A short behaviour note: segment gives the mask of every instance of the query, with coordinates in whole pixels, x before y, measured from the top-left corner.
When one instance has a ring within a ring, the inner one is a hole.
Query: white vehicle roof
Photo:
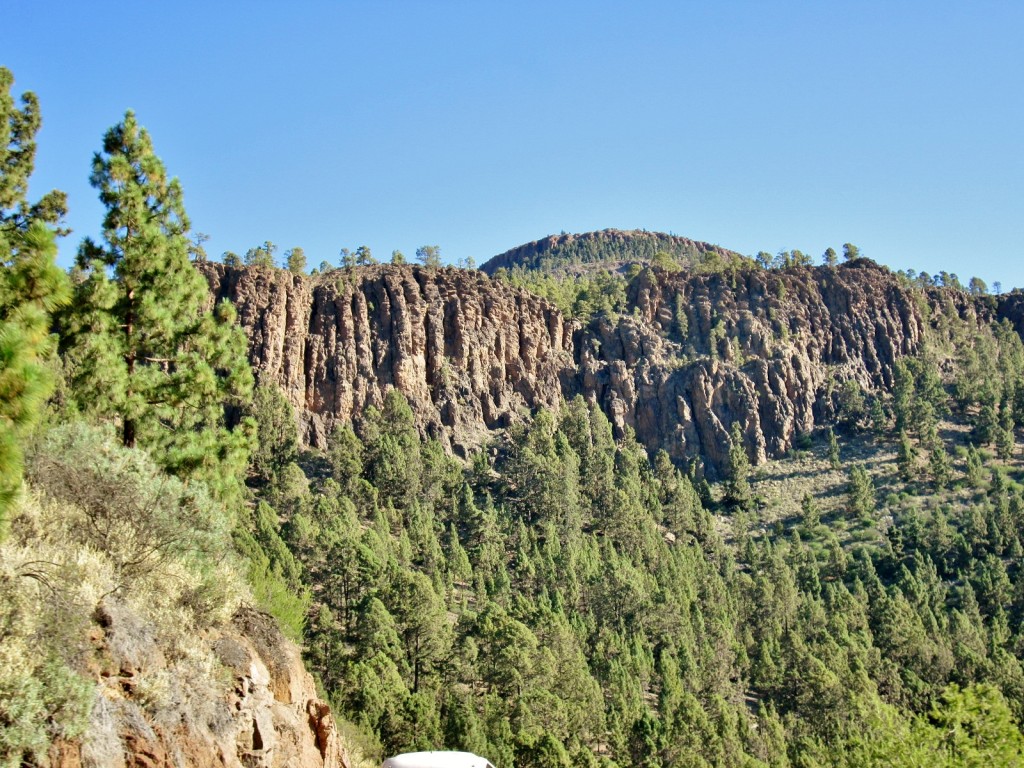
[[[422,752],[406,753],[386,759],[383,764],[383,768],[495,768],[492,764],[484,758],[468,752],[438,751],[426,751]]]

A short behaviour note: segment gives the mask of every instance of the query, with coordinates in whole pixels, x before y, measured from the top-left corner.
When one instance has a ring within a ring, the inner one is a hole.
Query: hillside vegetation
[[[674,236],[609,232],[530,245],[486,274],[440,267],[436,247],[424,246],[420,266],[374,264],[367,248],[307,279],[301,249],[289,251],[289,272],[274,268],[272,242],[249,252],[246,265],[202,265],[201,237],[191,241],[181,192],[131,112],[105,136],[91,175],[106,210],[101,240],[83,242],[70,276],[53,266],[63,196],[26,200],[39,115],[33,97],[14,105],[9,73],[0,69],[7,142],[0,142],[0,504],[0,765],[374,765],[391,753],[446,748],[483,753],[499,768],[670,766],[1016,766],[1024,759],[1024,463],[1018,443],[1024,416],[1024,351],[1020,297],[963,290],[955,276],[896,275],[847,249],[848,263],[812,268],[800,252],[755,260]]]

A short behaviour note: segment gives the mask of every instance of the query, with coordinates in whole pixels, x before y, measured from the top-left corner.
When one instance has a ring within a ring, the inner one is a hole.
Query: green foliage
[[[988,681],[1005,692],[1008,711],[1024,710],[1014,680],[1024,680],[1009,612],[1020,615],[1020,569],[1004,564],[1006,553],[1023,551],[1019,523],[1024,502],[1002,482],[967,515],[891,507],[892,523],[876,513],[873,482],[862,464],[851,467],[850,508],[860,543],[846,550],[814,497],[805,497],[798,525],[773,537],[760,536],[748,510],[731,517],[734,542],[723,541],[694,484],[661,452],[651,462],[629,434],[617,444],[605,415],[579,398],[511,430],[496,452],[478,454],[462,472],[453,468],[433,442],[419,439],[408,404],[394,392],[357,433],[340,424],[331,440],[331,478],[316,479],[286,524],[283,539],[303,562],[286,578],[317,585],[305,636],[309,661],[343,713],[389,753],[418,748],[464,748],[486,755],[497,764],[716,765],[885,765],[884,756],[909,760],[942,754],[926,713],[951,681]],[[730,440],[742,476],[742,430]],[[268,542],[265,550],[283,563],[286,555]],[[740,703],[746,696],[760,702],[756,711]]]
[[[870,521],[875,510],[876,501],[873,481],[864,467],[858,463],[850,468],[847,492],[848,501],[847,506],[850,515],[862,521]]]
[[[624,277],[616,273],[599,271],[591,274],[569,278],[562,278],[539,272],[517,268],[510,271],[499,272],[495,277],[507,280],[512,284],[526,289],[550,301],[567,316],[587,322],[601,315],[609,315],[623,311],[625,307],[627,282]]]
[[[285,252],[286,264],[286,268],[292,273],[298,275],[302,275],[306,273],[307,267],[307,260],[304,251],[301,247],[294,247]]]
[[[20,444],[27,431],[39,420],[45,400],[53,390],[53,380],[46,362],[54,348],[49,334],[50,314],[67,301],[70,287],[66,277],[55,265],[56,248],[52,231],[36,220],[25,231],[13,230],[0,234],[0,247],[8,249],[0,254],[4,269],[0,278],[0,538],[6,512],[21,482],[22,453]]]
[[[738,509],[749,509],[753,502],[752,492],[749,484],[750,464],[746,452],[741,424],[737,421],[733,423],[730,438],[730,444],[728,456],[728,465],[725,483],[725,492],[724,497],[727,503]]]
[[[431,269],[441,268],[440,249],[438,245],[425,245],[420,247],[416,251],[416,260],[425,267]]]
[[[933,483],[937,489],[944,489],[948,487],[952,479],[952,465],[948,454],[942,445],[937,445],[931,452],[929,458],[929,473]]]
[[[677,272],[682,268],[673,256],[664,251],[657,251],[651,259],[651,264],[667,272]]]
[[[842,424],[848,428],[856,430],[860,428],[863,421],[868,412],[867,402],[862,388],[855,380],[846,380],[840,387],[837,394],[837,417]]]
[[[43,765],[52,740],[56,737],[71,739],[81,736],[87,727],[93,699],[93,686],[86,678],[75,673],[60,658],[50,657],[39,661],[31,660],[31,655],[5,637],[6,642],[0,648],[0,765],[4,768],[19,768],[24,765]]]
[[[286,467],[297,458],[298,434],[296,418],[293,408],[279,388],[274,385],[260,385],[255,388],[249,413],[256,426],[254,446],[250,456],[250,468],[258,482],[266,484],[275,482]]]
[[[228,534],[234,522],[229,512],[210,498],[200,482],[185,483],[162,472],[144,451],[124,449],[107,431],[81,424],[65,424],[48,430],[34,441],[26,459],[28,492],[20,497],[14,510],[10,536],[0,549],[0,765],[41,765],[53,739],[76,740],[96,724],[89,715],[96,697],[96,665],[104,670],[139,652],[139,647],[162,649],[161,670],[143,664],[133,670],[132,685],[136,700],[160,704],[161,671],[175,680],[188,674],[187,686],[202,690],[204,685],[218,686],[213,657],[197,658],[194,638],[229,619],[247,592],[238,577]],[[103,655],[95,653],[97,622],[108,627]]]
[[[904,482],[910,482],[915,479],[915,464],[917,452],[910,440],[905,430],[901,430],[898,439],[898,446],[897,463],[900,475]]]
[[[250,435],[247,422],[232,424],[228,409],[245,405],[251,396],[252,377],[246,358],[246,343],[229,304],[220,303],[213,312],[203,309],[209,295],[205,282],[188,260],[187,220],[177,179],[168,179],[162,163],[153,152],[149,136],[129,111],[123,121],[105,134],[103,152],[95,156],[91,180],[107,210],[103,225],[105,246],[86,239],[79,252],[79,265],[86,277],[77,287],[74,309],[69,320],[69,356],[74,366],[74,392],[82,411],[114,421],[121,430],[124,446],[147,446],[168,470],[180,475],[201,478],[223,494],[231,494],[247,460]]]
[[[830,465],[833,469],[837,469],[841,466],[839,445],[833,429],[830,426],[827,433],[828,445],[828,457]]]
[[[37,96],[31,92],[22,93],[20,109],[10,91],[15,81],[11,71],[0,66],[0,238],[14,231],[26,231],[33,222],[54,226],[59,224],[66,213],[66,194],[59,191],[51,191],[34,204],[28,201],[29,180],[34,169],[36,147],[35,136],[42,122]],[[57,234],[67,234],[60,229]]]
[[[275,267],[275,260],[274,255],[278,249],[277,245],[269,241],[265,241],[262,245],[251,248],[248,250],[243,258],[244,264],[251,267],[261,267],[270,269]]]
[[[236,548],[247,560],[247,580],[259,605],[275,617],[285,634],[297,641],[302,637],[311,602],[310,592],[302,579],[303,568],[282,537],[276,510],[261,500],[248,520],[243,520],[234,530],[232,536]]]
[[[45,400],[52,390],[54,384],[45,360],[54,352],[49,334],[52,313],[67,302],[71,291],[68,279],[55,263],[56,250],[55,233],[51,225],[57,223],[65,212],[63,192],[51,192],[34,205],[27,201],[28,181],[34,166],[35,134],[40,124],[38,104],[33,93],[23,94],[21,110],[17,108],[10,93],[13,77],[8,69],[0,67],[0,263],[2,270],[0,277],[0,539],[3,535],[6,514],[21,483],[22,461],[21,443],[28,430],[38,421]]]
[[[224,557],[234,520],[222,507],[211,500],[201,483],[186,484],[163,473],[145,452],[128,450],[112,444],[96,429],[74,424],[51,430],[30,458],[28,477],[36,489],[81,511],[81,525],[74,530],[78,540],[104,553],[113,565],[116,591],[128,590],[152,575],[162,573],[171,561],[187,559],[195,563],[212,565]]]

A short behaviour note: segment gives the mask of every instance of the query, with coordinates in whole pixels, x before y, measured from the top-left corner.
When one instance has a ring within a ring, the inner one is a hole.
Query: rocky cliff
[[[298,409],[308,443],[322,446],[335,421],[356,420],[393,385],[407,395],[422,429],[462,455],[527,411],[579,394],[603,407],[620,433],[630,427],[650,450],[663,448],[680,461],[700,456],[712,471],[723,468],[732,421],[741,421],[753,461],[785,453],[797,437],[831,415],[834,386],[851,379],[868,389],[891,385],[895,360],[918,351],[926,325],[919,304],[894,274],[864,258],[839,267],[766,270],[741,265],[713,273],[667,272],[648,267],[629,283],[627,311],[616,317],[600,317],[585,326],[565,319],[549,302],[476,271],[383,266],[338,270],[309,279],[270,269],[202,265],[215,295],[233,300],[250,340],[251,357],[260,380],[278,382]]]
[[[346,768],[348,763],[328,706],[318,697],[312,678],[304,669],[298,649],[281,635],[270,617],[250,609],[239,609],[230,625],[209,631],[200,640],[223,671],[221,686],[209,686],[208,674],[190,675],[180,660],[169,659],[139,617],[116,601],[108,600],[97,609],[92,635],[93,674],[98,684],[88,729],[82,740],[55,742],[49,753],[52,768],[91,766],[106,768],[176,768],[183,765],[234,768]]]
[[[357,420],[368,406],[380,406],[389,387],[396,387],[406,395],[424,433],[437,438],[458,455],[481,444],[489,431],[508,425],[521,412],[543,405],[554,407],[573,377],[573,326],[552,306],[532,294],[492,281],[479,271],[386,266],[340,269],[311,279],[268,268],[230,268],[206,263],[203,268],[216,296],[232,299],[250,340],[250,355],[258,380],[278,383],[298,410],[306,442],[323,447],[335,421]]]
[[[797,268],[781,271],[754,269],[699,275],[646,270],[631,282],[628,300],[632,312],[614,322],[602,318],[579,336],[577,357],[580,371],[579,390],[601,404],[619,430],[630,426],[649,449],[663,448],[677,460],[701,457],[712,470],[724,467],[732,421],[741,421],[750,457],[756,462],[786,453],[797,436],[832,414],[830,392],[837,383],[853,379],[866,389],[891,385],[896,358],[916,352],[925,329],[919,308],[894,275],[865,259],[837,268]]]

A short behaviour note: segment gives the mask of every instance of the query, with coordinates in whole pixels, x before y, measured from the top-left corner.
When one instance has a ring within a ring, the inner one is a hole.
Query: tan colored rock
[[[599,318],[584,329],[544,300],[473,270],[383,266],[342,269],[312,278],[264,268],[227,268],[217,264],[200,265],[216,296],[233,300],[250,341],[250,355],[259,380],[277,382],[297,409],[306,443],[323,447],[335,422],[357,422],[368,407],[380,405],[389,387],[399,388],[409,400],[423,435],[435,437],[456,454],[464,455],[526,412],[580,394],[603,408],[620,436],[630,428],[651,452],[663,448],[678,462],[700,457],[712,473],[725,467],[731,423],[741,421],[752,461],[783,455],[798,437],[831,415],[830,384],[852,379],[867,389],[892,386],[894,361],[919,350],[925,323],[911,293],[889,271],[864,258],[836,268],[797,268],[769,271],[747,267],[707,274],[645,270],[629,284],[628,311],[616,318]],[[977,311],[965,295],[962,312]]]
[[[190,679],[151,648],[153,640],[135,626],[130,612],[112,603],[104,609],[104,636],[96,639],[96,653],[108,655],[122,668],[119,675],[100,676],[89,729],[79,742],[58,741],[50,751],[50,765],[56,768],[175,768],[186,766],[221,768],[347,768],[349,763],[328,705],[319,699],[312,677],[305,671],[298,648],[283,637],[270,617],[250,608],[239,609],[230,625],[207,631],[203,639],[211,660],[223,668],[220,687]],[[143,690],[142,680],[159,680],[162,674],[170,678],[170,687],[157,707],[152,705]],[[125,652],[147,661],[127,674]],[[139,681],[140,685],[126,685],[126,679]]]
[[[489,431],[509,425],[522,411],[539,405],[556,406],[561,398],[561,379],[573,377],[572,338],[575,326],[544,300],[490,279],[478,271],[386,266],[336,270],[310,279],[266,268],[228,269],[216,264],[203,264],[202,269],[217,296],[232,299],[249,338],[251,358],[258,380],[278,383],[299,413],[304,441],[323,447],[335,423],[357,420],[368,407],[381,405],[388,388],[399,388],[410,402],[422,433],[440,439],[451,451],[462,455],[481,444]]]

